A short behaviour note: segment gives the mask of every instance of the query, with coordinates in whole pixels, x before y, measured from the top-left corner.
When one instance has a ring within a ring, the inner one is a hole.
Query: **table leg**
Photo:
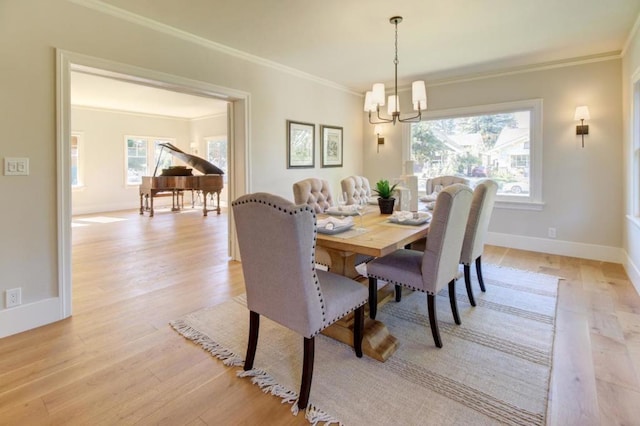
[[[363,353],[372,358],[382,362],[386,361],[396,350],[399,345],[397,338],[391,335],[385,324],[377,320],[370,319],[368,313],[368,307],[366,307],[362,347]],[[353,347],[354,312],[345,317],[323,330],[322,334],[335,339]],[[380,290],[377,301],[384,303],[393,297],[393,291],[385,291],[386,287]]]
[[[384,324],[377,320],[373,320],[369,318],[367,305],[362,348],[366,355],[377,360],[384,362],[395,352],[399,344],[396,337],[392,336]],[[356,253],[326,249],[331,259],[330,271],[353,279],[368,287],[368,282],[365,277],[361,277],[355,268]],[[328,327],[321,333],[347,344],[353,346],[353,330],[354,314],[352,313]],[[385,286],[378,291],[378,308],[394,297],[394,286]]]

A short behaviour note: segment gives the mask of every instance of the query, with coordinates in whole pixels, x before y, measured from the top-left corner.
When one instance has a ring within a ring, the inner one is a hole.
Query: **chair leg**
[[[402,297],[402,286],[399,285],[395,285],[395,300],[396,302],[400,302]]]
[[[250,326],[248,343],[244,366],[245,371],[252,370],[257,346],[259,332],[260,316],[259,314],[253,311],[250,311]]]
[[[356,355],[358,358],[362,358],[362,345],[364,325],[364,304],[355,310],[354,321],[354,332],[353,330],[354,341],[353,343]]]
[[[463,266],[465,283],[468,296],[470,303],[472,306],[476,306],[472,288],[471,286],[470,271],[470,265],[464,264]]]
[[[298,403],[298,408],[304,410],[307,408],[310,392],[313,373],[314,359],[314,337],[310,338],[304,338],[304,353],[302,377]]]
[[[427,295],[428,303],[428,308],[429,320],[432,333],[435,344],[437,348],[442,348],[442,340],[441,342],[437,321],[435,305],[435,295],[429,294]]]
[[[456,279],[449,281],[449,295],[450,303],[455,323],[460,326],[461,322],[458,311],[455,290],[455,283]]]
[[[375,319],[377,312],[377,279],[369,276],[369,316],[371,319]]]
[[[476,260],[475,262],[477,275],[480,287],[482,292],[486,292],[486,291],[483,279],[481,265],[481,256],[479,256]]]

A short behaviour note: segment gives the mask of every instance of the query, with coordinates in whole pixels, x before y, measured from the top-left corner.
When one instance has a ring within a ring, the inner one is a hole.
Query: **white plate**
[[[331,229],[327,229],[322,227],[318,227],[317,230],[320,233],[330,235],[337,234],[346,231],[350,229],[354,226],[354,224],[350,224],[348,225],[342,226]]]

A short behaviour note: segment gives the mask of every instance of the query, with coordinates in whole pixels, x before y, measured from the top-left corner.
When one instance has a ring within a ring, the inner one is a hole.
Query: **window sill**
[[[640,229],[640,217],[631,215],[627,215],[626,217],[628,221],[632,223],[636,228]]]
[[[545,202],[525,201],[516,201],[500,200],[496,200],[495,207],[503,209],[519,210],[540,211],[544,210]]]

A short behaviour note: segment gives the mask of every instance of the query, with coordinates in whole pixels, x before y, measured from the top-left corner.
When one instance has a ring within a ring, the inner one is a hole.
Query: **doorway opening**
[[[178,95],[196,97],[224,103],[227,150],[225,161],[229,165],[226,185],[227,199],[233,199],[239,195],[247,192],[247,172],[245,155],[248,138],[247,114],[249,98],[248,94],[208,83],[191,80],[150,70],[62,51],[58,51],[58,147],[57,151],[58,175],[57,182],[58,204],[58,281],[61,318],[70,317],[72,310],[71,302],[72,290],[71,225],[73,212],[72,197],[72,188],[78,185],[78,175],[86,179],[86,174],[79,173],[78,168],[82,166],[82,159],[78,157],[78,133],[72,126],[72,110],[71,101],[72,75],[80,75],[106,79],[119,84],[129,84],[143,90],[153,89]],[[194,131],[185,151],[198,150],[200,141],[204,150],[206,137],[211,136],[203,129],[201,135]],[[233,260],[238,258],[237,247],[233,238],[229,238],[228,244],[229,254]],[[234,235],[232,219],[228,221],[228,235]],[[86,144],[86,133],[82,144]]]

